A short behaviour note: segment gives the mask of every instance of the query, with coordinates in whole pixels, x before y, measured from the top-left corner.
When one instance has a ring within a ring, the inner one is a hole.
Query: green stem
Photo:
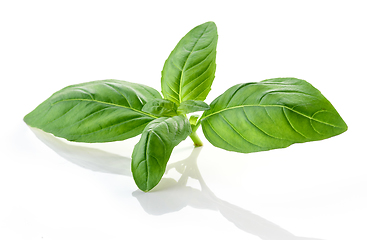
[[[201,140],[197,134],[196,132],[197,131],[193,132],[190,134],[190,138],[193,140],[194,144],[195,147],[199,147],[204,145],[203,144]]]
[[[192,131],[191,135],[190,133],[190,138],[193,140],[195,148],[196,147],[204,146],[203,145],[203,143],[199,137],[196,132],[199,127],[201,124],[201,119],[197,120],[199,116],[197,115],[192,115],[189,120],[191,125]]]

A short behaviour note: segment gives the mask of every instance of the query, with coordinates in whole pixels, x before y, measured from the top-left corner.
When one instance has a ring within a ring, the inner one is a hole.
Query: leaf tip
[[[151,189],[140,187],[142,186],[137,185],[140,190],[145,193],[149,192]]]
[[[208,30],[206,31],[210,31],[214,29],[216,31],[217,31],[217,27],[215,23],[216,22],[210,21],[208,21],[204,23],[199,25],[193,29],[198,28],[204,28]]]
[[[153,189],[157,184],[153,185],[155,184],[149,184],[145,182],[143,183],[138,180],[134,179],[137,187],[143,192],[146,193]]]
[[[28,123],[27,124],[28,119],[27,121],[28,117],[27,118],[28,115],[29,114],[25,115],[23,118],[23,120],[27,125]]]
[[[348,126],[344,120],[342,118],[343,124],[342,129],[342,133],[347,131],[348,130]]]
[[[23,121],[29,126],[32,126],[31,115],[32,112],[31,112],[27,114],[23,117]]]
[[[212,25],[216,26],[215,22],[213,21],[208,21],[205,23],[204,24]]]

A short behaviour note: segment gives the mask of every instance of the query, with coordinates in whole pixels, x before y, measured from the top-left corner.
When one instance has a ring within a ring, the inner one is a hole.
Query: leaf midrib
[[[131,110],[147,116],[157,119],[158,117],[155,116],[145,112],[135,109],[134,108],[125,106],[112,103],[106,102],[101,101],[92,99],[66,99],[62,100],[52,103],[51,106],[55,105],[62,102],[71,101],[78,101],[93,102],[107,105],[124,108],[126,109],[130,109]]]
[[[185,67],[187,63],[187,62],[191,55],[194,51],[196,46],[206,31],[208,27],[207,25],[206,27],[198,38],[189,54],[185,61],[184,65],[183,65],[181,74],[179,84],[179,90],[178,99],[180,104],[182,99],[182,96],[181,98],[182,90],[182,83],[184,72],[186,71]]]
[[[249,107],[277,107],[289,110],[293,112],[309,119],[326,125],[337,128],[342,128],[342,127],[331,124],[320,120],[304,114],[286,106],[278,105],[238,105],[240,106],[236,106],[223,109],[215,112],[203,117],[201,120],[202,121],[216,114],[218,114],[225,111],[234,109],[238,108]]]

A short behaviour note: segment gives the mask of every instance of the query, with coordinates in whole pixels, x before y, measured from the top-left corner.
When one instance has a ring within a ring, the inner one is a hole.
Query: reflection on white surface
[[[265,240],[319,240],[321,239],[300,237],[296,236],[277,225],[259,216],[239,207],[220,199],[209,189],[201,175],[197,165],[197,159],[202,148],[194,148],[191,154],[187,159],[168,165],[167,170],[175,169],[182,174],[180,178],[177,182],[173,179],[162,179],[162,184],[158,185],[159,189],[155,189],[147,194],[136,190],[133,194],[139,201],[141,205],[147,213],[154,215],[159,215],[177,211],[187,206],[189,206],[200,209],[208,209],[218,211],[229,221],[233,223],[238,228],[246,232],[257,236]],[[195,189],[186,185],[189,178],[195,179],[200,182],[201,190]]]
[[[82,167],[95,171],[107,173],[119,174],[127,176],[131,176],[130,167],[131,159],[122,156],[97,149],[69,144],[57,138],[50,134],[44,132],[36,128],[30,128],[35,133],[36,137],[62,157],[71,162]]]
[[[171,178],[163,178],[158,186],[149,193],[144,193],[138,190],[131,194],[138,200],[145,212],[152,215],[160,215],[179,211],[187,206],[199,209],[207,209],[217,211],[225,218],[241,230],[259,237],[264,240],[321,240],[321,239],[302,237],[296,236],[279,226],[249,211],[218,198],[209,188],[206,184],[198,169],[197,160],[202,148],[194,148],[190,156],[183,160],[168,165],[166,173],[172,170],[176,170],[181,175],[178,181]],[[65,159],[82,167],[95,171],[131,176],[130,167],[131,159],[97,149],[69,144],[51,135],[37,129],[31,129],[40,140]],[[199,181],[201,189],[195,189],[188,185],[189,178]]]

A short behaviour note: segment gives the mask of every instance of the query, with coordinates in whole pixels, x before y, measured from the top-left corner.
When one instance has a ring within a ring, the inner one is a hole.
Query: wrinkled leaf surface
[[[139,135],[146,125],[157,117],[148,113],[141,111],[144,104],[149,101],[158,98],[162,98],[159,92],[152,88],[144,85],[116,80],[102,80],[83,83],[69,86],[55,93],[27,115],[25,116],[24,120],[29,126],[38,128],[55,135],[71,141],[84,142],[106,142],[122,140]]]
[[[134,148],[132,156],[132,164],[131,166],[134,179],[139,189],[146,192],[150,190],[159,183],[165,171],[167,163],[174,147],[186,138],[191,132],[191,127],[187,118],[182,115],[169,118],[163,117],[150,122],[145,128],[139,141]]]
[[[187,100],[199,100],[204,101],[209,92],[214,78],[216,67],[216,49],[218,37],[216,26],[214,22],[208,22],[194,28],[182,38],[171,53],[165,63],[162,72],[161,85],[164,98],[172,101],[178,104]]]
[[[227,150],[246,153],[254,152],[286,147],[292,144],[325,139],[342,133],[347,130],[347,126],[333,106],[319,91],[306,81],[294,78],[278,78],[258,82],[235,85],[226,91],[210,104],[210,110],[205,111],[202,117],[202,128],[205,136],[213,145]]]

